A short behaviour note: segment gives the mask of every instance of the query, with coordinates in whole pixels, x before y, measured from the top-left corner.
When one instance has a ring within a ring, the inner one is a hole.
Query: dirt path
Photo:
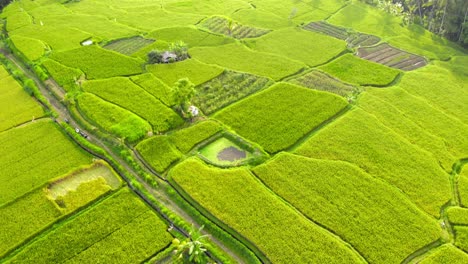
[[[68,122],[70,126],[78,129],[88,135],[88,141],[103,149],[115,160],[124,167],[124,169],[138,179],[139,183],[143,185],[147,191],[163,205],[178,216],[182,218],[185,222],[195,224],[197,227],[196,221],[175,203],[165,192],[168,183],[162,180],[158,180],[160,188],[157,191],[144,181],[140,179],[134,169],[127,164],[121,157],[117,155],[101,140],[81,126],[74,120],[66,107],[54,96],[60,96],[62,101],[64,99],[65,93],[61,87],[54,81],[46,81],[47,87],[28,69],[15,57],[10,53],[3,49],[0,49],[0,53],[4,54],[6,58],[18,67],[26,76],[34,81],[39,89],[42,95],[44,95],[54,109],[53,109],[58,115],[56,119],[59,122]],[[243,263],[242,259],[218,240],[215,237],[215,236],[204,230],[204,234],[209,235],[212,242],[214,243],[233,259],[239,263]],[[147,173],[154,175],[154,174],[146,169]],[[138,192],[137,195],[142,196]],[[146,168],[144,165],[142,168]]]

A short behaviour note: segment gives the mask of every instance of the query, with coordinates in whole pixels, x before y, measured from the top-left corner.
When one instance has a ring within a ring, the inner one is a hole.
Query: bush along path
[[[141,172],[137,172],[134,168],[129,165],[117,154],[113,150],[109,145],[123,147],[119,140],[105,134],[105,140],[93,134],[91,130],[92,125],[84,124],[85,120],[71,109],[67,109],[62,102],[64,93],[62,88],[57,85],[55,81],[48,81],[47,84],[53,86],[50,87],[41,82],[33,72],[6,49],[0,49],[0,53],[4,55],[6,59],[22,72],[36,84],[47,103],[45,104],[40,100],[41,104],[49,111],[51,111],[55,122],[59,124],[64,131],[82,148],[96,157],[104,160],[110,164],[113,168],[127,184],[131,190],[148,204],[152,208],[158,212],[168,223],[170,229],[179,234],[174,236],[190,237],[189,233],[190,227],[187,223],[196,223],[196,221],[181,209],[164,190],[168,189],[168,184],[163,180],[155,180],[151,178],[150,184],[141,178]],[[207,255],[212,259],[219,263],[224,262],[233,262],[242,263],[243,259],[227,248],[212,235],[208,232],[204,231],[215,245],[208,245]],[[229,257],[223,256],[219,249],[221,248]],[[160,187],[160,190],[155,190],[155,186]]]
[[[444,232],[439,240],[433,242],[416,251],[411,254],[402,262],[403,264],[410,263],[418,263],[422,260],[429,255],[429,252],[445,244],[451,244],[455,246],[455,235],[453,227],[449,221],[447,212],[450,208],[457,207],[461,207],[461,201],[459,193],[458,184],[458,179],[463,168],[468,162],[468,158],[463,158],[458,160],[453,164],[451,173],[449,173],[452,196],[451,200],[446,203],[441,209],[440,218],[440,223],[442,228]]]

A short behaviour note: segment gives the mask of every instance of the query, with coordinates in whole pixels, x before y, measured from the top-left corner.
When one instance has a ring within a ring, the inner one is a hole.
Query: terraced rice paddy
[[[208,237],[204,243],[213,263],[466,263],[468,258],[468,168],[462,166],[468,157],[468,58],[466,50],[424,29],[415,23],[407,25],[399,18],[361,1],[333,0],[296,1],[292,0],[125,0],[75,1],[15,0],[0,13],[0,29],[4,29],[0,49],[0,93],[0,263],[190,263],[188,256],[176,260],[174,250],[183,238],[180,229],[192,236],[189,225],[202,226]],[[150,51],[173,53],[184,60],[151,61]],[[76,127],[90,134],[89,138],[73,132]],[[188,86],[178,86],[180,79],[189,79]],[[33,81],[35,73],[44,83]]]
[[[363,48],[359,48],[357,52],[357,56],[364,59],[388,66],[393,68],[400,69],[406,71],[414,70],[423,67],[427,65],[427,61],[423,57],[408,53],[404,51],[395,48],[390,45],[386,44],[381,44],[375,47]]]
[[[249,38],[253,38],[261,36],[267,34],[271,30],[265,29],[245,26],[237,22],[228,19],[224,17],[214,16],[216,17],[211,17],[201,22],[199,25],[200,28],[205,29],[217,34],[222,34],[231,37],[239,39]]]

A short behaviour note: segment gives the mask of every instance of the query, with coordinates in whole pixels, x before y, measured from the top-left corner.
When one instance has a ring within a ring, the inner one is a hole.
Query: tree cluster
[[[390,13],[403,16],[405,23],[412,24],[410,23],[418,24],[436,34],[444,37],[452,41],[457,42],[468,49],[468,0],[360,0],[362,1],[379,7]]]
[[[188,51],[188,46],[182,41],[177,41],[179,42],[171,43],[169,46],[167,50],[154,50],[150,51],[147,55],[148,59],[148,62],[151,64],[172,62],[181,61],[189,58]],[[166,53],[170,53],[171,55],[175,55],[175,57],[171,57],[168,61],[165,61],[164,54]]]

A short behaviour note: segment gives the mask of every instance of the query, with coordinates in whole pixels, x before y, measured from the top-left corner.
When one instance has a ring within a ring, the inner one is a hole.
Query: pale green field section
[[[44,111],[36,101],[24,91],[20,84],[10,75],[2,65],[0,65],[0,132],[21,124],[44,116]]]
[[[168,175],[194,200],[213,215],[224,223],[238,232],[244,237],[255,244],[266,256],[272,263],[297,263],[305,260],[320,263],[362,263],[363,261],[360,256],[345,245],[339,239],[309,220],[293,208],[287,205],[271,192],[246,169],[220,169],[208,166],[196,159],[191,158],[180,163]],[[314,250],[304,250],[304,248],[314,248]]]
[[[134,263],[143,261],[169,244],[173,237],[166,230],[166,224],[148,207],[133,194],[127,187],[97,204],[64,221],[61,225],[52,227],[46,231],[38,238],[25,245],[20,252],[6,259],[6,263],[23,263],[33,261],[37,263],[65,262],[70,263],[81,263],[86,262],[90,263],[99,261],[104,262]]]
[[[2,258],[6,252],[11,250],[37,235],[48,228],[58,220],[104,195],[110,191],[118,189],[121,184],[120,180],[104,162],[98,162],[90,166],[83,167],[61,178],[49,181],[46,185],[41,186],[7,204],[0,206],[0,258]]]
[[[442,231],[437,221],[418,208],[400,192],[392,186],[373,177],[357,167],[347,162],[312,159],[290,154],[282,153],[269,162],[253,169],[254,173],[260,178],[263,183],[305,215],[336,233],[340,237],[352,245],[371,263],[400,263],[413,252],[438,239]]]
[[[51,179],[62,175],[79,166],[91,163],[91,156],[80,149],[63,133],[57,129],[56,125],[51,120],[40,120],[19,128],[14,128],[0,133],[1,156],[0,163],[0,181],[4,183],[0,186],[0,204],[3,204],[30,191],[42,185]]]
[[[449,176],[439,165],[438,161],[428,152],[416,146],[383,124],[375,117],[360,109],[354,109],[341,118],[324,128],[297,149],[296,154],[319,159],[338,160],[353,163],[374,177],[381,179],[398,188],[414,203],[428,213],[439,218],[440,209],[450,198]]]

